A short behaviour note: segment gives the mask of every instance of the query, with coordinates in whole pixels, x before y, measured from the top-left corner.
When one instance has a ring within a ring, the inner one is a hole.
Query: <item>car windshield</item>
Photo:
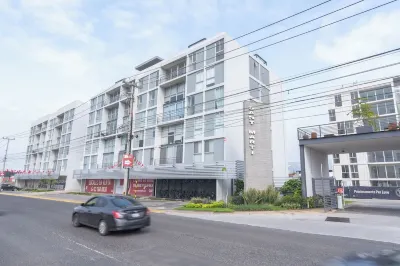
[[[135,206],[140,206],[141,204],[137,201],[133,199],[129,198],[125,198],[121,197],[119,198],[115,198],[111,200],[114,205],[121,208],[127,208]]]

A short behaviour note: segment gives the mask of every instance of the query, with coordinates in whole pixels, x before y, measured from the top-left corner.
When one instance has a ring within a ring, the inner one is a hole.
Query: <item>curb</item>
[[[17,194],[7,193],[2,192],[0,195],[13,196],[17,197],[30,198],[42,200],[47,200],[52,201],[69,203],[80,204],[83,202],[78,200],[61,199],[45,197],[32,195]],[[153,209],[149,208],[150,212],[157,213],[165,213],[165,211],[161,210]]]

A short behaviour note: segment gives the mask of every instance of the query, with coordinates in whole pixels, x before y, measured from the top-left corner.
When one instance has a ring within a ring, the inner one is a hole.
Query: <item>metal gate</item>
[[[325,211],[329,211],[333,209],[337,209],[338,205],[336,191],[336,187],[333,178],[313,178],[313,193],[314,195],[322,197],[323,201],[324,209]]]

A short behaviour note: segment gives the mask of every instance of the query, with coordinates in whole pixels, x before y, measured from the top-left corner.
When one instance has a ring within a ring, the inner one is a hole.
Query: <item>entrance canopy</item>
[[[329,178],[328,154],[353,153],[394,150],[400,150],[400,130],[393,128],[389,130],[386,128],[380,131],[365,133],[356,133],[362,131],[352,127],[346,128],[340,123],[329,124],[307,127],[298,129],[298,136],[300,149],[301,171],[301,175],[303,187],[303,192],[304,196],[313,196],[312,180],[316,178]]]

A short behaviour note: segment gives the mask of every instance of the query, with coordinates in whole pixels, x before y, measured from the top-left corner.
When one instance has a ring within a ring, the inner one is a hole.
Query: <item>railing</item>
[[[179,69],[175,71],[171,71],[171,73],[170,74],[166,74],[162,79],[161,77],[161,83],[163,83],[178,77],[186,74],[186,67],[182,67],[184,68],[179,68]]]
[[[160,123],[184,118],[184,108],[180,108],[174,111],[168,112],[167,112],[163,114],[159,117],[157,117],[157,122]]]
[[[364,123],[358,120],[340,121],[333,123],[303,127],[297,129],[298,139],[301,140],[313,139],[322,138],[351,135],[368,133],[400,130],[400,117],[393,115],[394,116],[379,117],[369,122]]]
[[[109,104],[113,103],[119,100],[120,99],[120,95],[118,94],[119,95],[111,96],[108,103]]]

